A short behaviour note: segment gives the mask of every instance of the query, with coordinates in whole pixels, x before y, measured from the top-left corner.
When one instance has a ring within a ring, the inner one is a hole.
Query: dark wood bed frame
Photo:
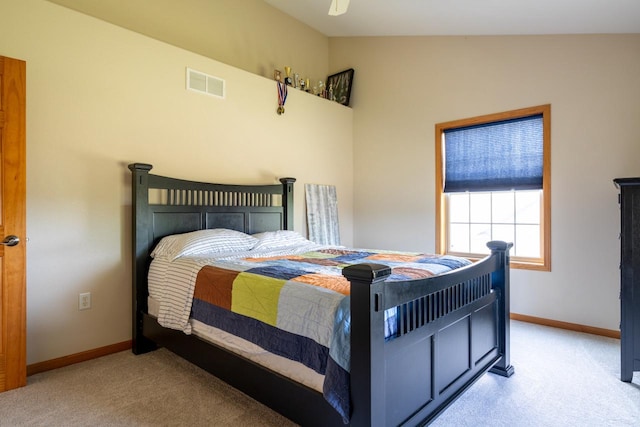
[[[488,243],[492,255],[467,267],[432,278],[406,282],[384,282],[390,271],[385,265],[361,264],[345,268],[343,274],[351,283],[351,426],[425,425],[432,421],[487,371],[506,376],[512,375],[509,346],[509,244],[497,241]],[[200,183],[149,174],[152,165],[136,163],[128,166],[132,172],[133,246],[133,353],[139,354],[164,347],[197,365],[299,424],[323,426],[344,425],[339,415],[325,400],[322,394],[198,337],[162,327],[147,312],[147,278],[151,249],[165,235],[214,228],[228,228],[250,233],[293,228],[293,178],[283,178],[280,185],[249,186]],[[398,337],[386,342],[384,338],[384,310],[398,306],[401,314]]]

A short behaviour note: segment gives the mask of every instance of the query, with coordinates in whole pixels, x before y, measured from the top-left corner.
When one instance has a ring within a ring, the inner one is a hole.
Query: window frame
[[[551,104],[537,106],[440,123],[435,125],[436,191],[436,253],[441,254],[448,254],[462,256],[472,259],[479,259],[485,256],[481,254],[448,252],[448,210],[446,193],[444,193],[444,138],[443,140],[445,130],[513,119],[542,114],[543,120],[543,177],[540,232],[541,258],[523,258],[511,256],[511,267],[523,269],[546,271],[551,271],[551,161],[550,157],[551,123]]]

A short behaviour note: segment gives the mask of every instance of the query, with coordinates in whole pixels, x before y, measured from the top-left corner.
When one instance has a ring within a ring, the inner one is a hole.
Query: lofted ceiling
[[[339,16],[328,16],[331,0],[264,0],[265,2],[330,37],[367,36],[455,35],[511,35],[640,33],[640,0],[420,0],[350,0],[347,13]]]

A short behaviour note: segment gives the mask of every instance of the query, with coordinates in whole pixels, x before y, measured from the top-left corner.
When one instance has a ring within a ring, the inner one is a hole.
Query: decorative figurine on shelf
[[[300,77],[298,73],[294,73],[293,84],[291,85],[295,88],[299,88],[300,86],[300,81],[301,81]]]
[[[324,98],[326,98],[326,95],[324,83],[322,80],[319,80],[318,83],[318,96],[320,96]]]
[[[300,80],[300,89],[303,91],[305,91],[305,87],[306,83],[304,80]]]
[[[327,99],[332,100],[332,101],[335,100],[333,92],[333,84],[331,83],[330,82],[329,86]]]
[[[286,66],[284,67],[285,73],[285,81],[284,79],[285,85],[291,86],[292,84],[291,72],[291,68],[290,66]]]
[[[281,70],[274,70],[274,80],[281,82],[282,82]]]
[[[309,93],[311,92],[310,84],[310,80],[308,77],[305,81],[305,86],[304,90]]]

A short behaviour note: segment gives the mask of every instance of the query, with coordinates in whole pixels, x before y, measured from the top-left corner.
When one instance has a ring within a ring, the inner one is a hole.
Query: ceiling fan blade
[[[336,16],[344,14],[346,12],[349,5],[350,0],[332,0],[332,1],[328,14],[332,16]]]

